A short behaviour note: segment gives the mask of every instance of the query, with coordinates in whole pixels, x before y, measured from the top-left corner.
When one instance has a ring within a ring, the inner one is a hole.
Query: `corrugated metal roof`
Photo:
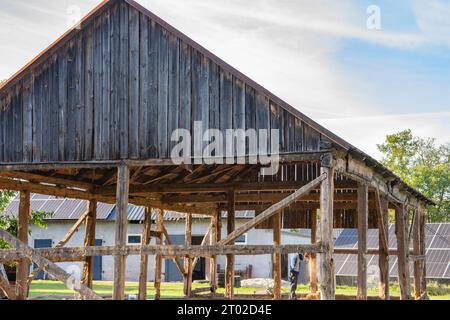
[[[32,210],[36,211],[53,212],[53,216],[49,220],[78,220],[85,211],[88,205],[88,201],[84,200],[69,199],[37,194],[31,194],[30,205]],[[97,208],[97,220],[103,220],[114,221],[116,214],[115,205],[102,203],[98,203]],[[143,221],[144,219],[145,208],[132,205],[129,205],[128,210],[128,221]],[[17,196],[8,206],[5,210],[6,215],[18,215],[19,198]],[[165,211],[164,220],[169,221],[176,221],[184,218],[184,214],[171,211]],[[236,211],[236,219],[252,219],[255,215],[254,211]],[[196,219],[208,218],[208,216],[202,215],[193,215]],[[155,210],[152,214],[152,220],[156,220],[156,213]],[[227,217],[227,213],[223,212],[221,217],[225,218]]]

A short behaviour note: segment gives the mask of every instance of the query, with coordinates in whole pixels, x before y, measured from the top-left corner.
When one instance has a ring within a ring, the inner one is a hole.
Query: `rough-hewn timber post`
[[[148,269],[148,254],[141,254],[140,270],[139,283],[139,300],[147,300],[147,291]],[[144,222],[142,236],[142,245],[149,245],[151,240],[151,235],[152,213],[152,209],[146,206],[145,213]]]
[[[30,191],[21,191],[20,194],[19,208],[18,221],[18,239],[24,243],[28,245],[28,230],[30,215]],[[17,265],[16,276],[16,298],[19,300],[26,300],[28,293],[28,281],[29,269],[30,263],[28,259],[21,259]]]
[[[421,255],[421,236],[422,236],[420,231],[421,227],[421,221],[422,217],[421,210],[420,207],[415,213],[413,224],[413,252],[416,257]],[[415,298],[419,298],[422,294],[421,285],[421,278],[423,273],[422,270],[422,259],[414,259],[414,288]]]
[[[120,248],[124,248],[126,244],[127,225],[128,213],[128,202],[129,192],[130,170],[126,165],[122,165],[118,167],[117,183],[116,210],[115,233],[115,245]],[[114,256],[114,277],[113,300],[124,300],[125,298],[126,263],[126,255],[119,253]]]
[[[218,226],[220,218],[220,211],[216,211],[211,217],[211,224],[210,241],[210,245],[214,245],[217,243],[218,239],[218,232],[219,226]],[[213,255],[210,259],[210,283],[211,293],[215,293],[217,289],[217,256]]]
[[[375,201],[379,201],[379,205],[380,211],[378,214],[379,240],[379,269],[380,273],[379,294],[380,299],[386,300],[390,300],[389,285],[389,241],[388,237],[389,231],[388,210],[389,204],[388,199],[384,197],[380,197],[379,195]]]
[[[420,290],[422,294],[426,292],[427,288],[426,271],[426,241],[425,243],[426,235],[425,231],[426,219],[426,213],[425,208],[421,205],[419,208],[419,212],[421,217],[420,222],[420,253],[424,258],[422,261],[422,266],[421,264],[422,269],[421,282],[421,290]]]
[[[320,201],[321,227],[321,240],[326,249],[323,253],[320,254],[320,280],[321,300],[333,300],[335,299],[333,250],[333,213],[334,191],[334,178],[333,159],[331,155],[327,155],[322,160],[321,173],[327,175],[326,179],[321,182]]]
[[[358,261],[357,268],[358,272],[357,281],[357,299],[362,300],[367,300],[367,239],[368,217],[368,186],[364,184],[358,183],[357,195],[358,201],[358,208],[357,212],[358,216]]]
[[[162,266],[162,256],[158,254],[158,255],[155,256],[155,273],[154,277],[155,277],[154,283],[155,291],[155,299],[158,300],[160,299],[160,295]],[[156,230],[158,233],[158,235],[156,239],[156,245],[162,245],[163,243],[163,239],[162,237],[163,231],[164,215],[163,210],[157,208],[156,213]]]
[[[404,300],[409,300],[410,296],[409,279],[408,251],[409,251],[407,244],[407,225],[406,227],[407,213],[406,208],[402,205],[398,205],[395,212],[396,218],[396,229],[397,243],[398,265],[398,279],[400,287],[401,299]]]
[[[275,253],[273,256],[273,270],[274,286],[273,288],[274,300],[281,300],[281,254]],[[274,223],[273,224],[273,242],[274,246],[281,246],[281,212],[278,212],[273,218]]]
[[[234,296],[234,292],[235,256],[231,254],[226,255],[225,286],[225,299],[233,300]],[[228,203],[227,226],[227,235],[231,234],[235,228],[235,192],[233,191],[228,194]],[[233,245],[235,241],[232,241],[229,245]]]
[[[184,294],[187,298],[191,296],[192,285],[193,263],[193,258],[189,256],[186,256],[184,262],[184,269],[186,273],[184,276]],[[185,246],[191,246],[192,244],[192,214],[186,214],[185,233]]]
[[[97,200],[90,200],[88,204],[88,213],[86,217],[85,224],[85,232],[84,247],[90,247],[95,246],[96,222]],[[82,283],[88,287],[92,289],[93,287],[94,263],[94,257],[86,257],[83,263],[83,268]]]
[[[310,292],[313,296],[317,295],[317,255],[316,253],[312,253],[310,254],[309,263],[309,268],[310,288]],[[316,244],[317,240],[317,210],[312,210],[311,213],[311,244]]]

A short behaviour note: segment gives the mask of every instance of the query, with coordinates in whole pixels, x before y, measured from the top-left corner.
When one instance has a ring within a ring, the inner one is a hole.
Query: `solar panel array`
[[[450,224],[427,224],[425,231],[427,278],[450,278]],[[351,255],[339,254],[334,256],[335,268],[336,275],[347,276],[357,276],[357,255]],[[343,229],[338,235],[335,241],[335,248],[352,248],[356,249],[358,246],[358,231],[355,229]],[[370,249],[378,249],[378,242],[379,238],[377,229],[369,229],[367,237],[367,247]],[[397,256],[390,256],[389,264],[390,270],[390,276],[394,277],[398,276]],[[395,225],[389,225],[389,245],[390,249],[396,249]],[[378,255],[368,255],[367,260],[368,270],[378,267]],[[413,271],[413,263],[410,261],[410,275]],[[411,242],[411,250],[412,248],[412,240]]]

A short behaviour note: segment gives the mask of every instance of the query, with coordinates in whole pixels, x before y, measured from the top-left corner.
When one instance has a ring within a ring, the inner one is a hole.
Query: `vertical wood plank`
[[[93,137],[94,131],[94,44],[93,25],[89,25],[85,31],[84,42],[85,65],[84,69],[85,85],[85,108],[84,117],[85,115],[84,124],[84,141],[83,160],[92,160],[94,148],[93,146],[94,136]]]
[[[235,265],[235,256],[229,253],[226,257],[225,283],[225,299],[233,300],[234,296],[234,287]],[[235,192],[233,191],[228,193],[228,202],[227,225],[227,235],[231,234],[235,229]],[[229,243],[229,245],[233,245],[234,241]]]
[[[192,257],[185,257],[184,262],[184,269],[186,273],[184,276],[184,294],[187,298],[191,296],[192,284],[193,261]],[[185,229],[185,246],[191,246],[192,244],[192,214],[186,214]]]
[[[169,41],[169,76],[168,83],[169,81],[168,94],[169,92],[168,101],[168,147],[168,157],[172,149],[178,142],[171,141],[171,136],[174,130],[179,129],[180,105],[180,48],[178,39],[174,36],[170,34]]]
[[[148,151],[147,149],[148,121],[148,112],[150,107],[149,99],[150,101],[150,66],[149,55],[150,49],[149,20],[142,12],[140,15],[140,60],[139,58],[140,66],[140,91],[139,114],[139,152],[141,159],[146,159]]]
[[[158,151],[159,137],[158,126],[158,122],[159,86],[159,58],[160,52],[159,48],[160,44],[160,34],[161,30],[160,26],[153,21],[151,21],[150,30],[150,48],[149,53],[150,73],[149,77],[150,87],[150,95],[149,102],[150,104],[148,112],[148,125],[147,123],[148,133],[147,137],[148,145],[147,156],[153,158],[159,157]]]
[[[281,300],[281,254],[273,254],[273,270],[274,286],[273,288],[274,300]],[[274,224],[273,225],[273,246],[281,246],[281,216],[282,218],[281,212],[274,215],[273,220]]]
[[[367,300],[367,239],[368,217],[368,186],[364,184],[359,183],[357,191],[358,203],[358,263],[357,267],[358,271],[357,282],[357,299],[362,300]]]
[[[88,213],[86,217],[85,224],[85,232],[84,247],[91,247],[96,245],[96,238],[97,200],[90,200],[88,204]],[[84,261],[83,266],[82,283],[86,286],[92,289],[93,288],[94,266],[94,258],[96,258],[92,256],[90,257],[86,257]]]
[[[155,293],[155,300],[159,300],[160,299],[161,289],[161,284],[162,262],[162,256],[160,255],[156,255],[155,258],[155,273],[154,277],[155,277],[154,281]],[[163,243],[162,233],[163,233],[164,214],[162,210],[158,209],[156,211],[156,231],[159,232],[159,236],[156,239],[156,245],[162,245]]]
[[[121,157],[120,145],[121,139],[121,135],[124,129],[120,124],[122,120],[121,116],[123,115],[122,108],[127,108],[121,104],[125,102],[120,95],[123,92],[124,80],[120,77],[126,73],[126,71],[122,69],[121,62],[126,59],[121,57],[124,53],[121,47],[122,43],[121,38],[121,26],[126,29],[125,25],[121,23],[121,15],[125,15],[125,10],[120,10],[119,5],[117,4],[111,7],[110,12],[110,24],[111,60],[111,86],[112,88],[110,102],[110,150],[110,155],[112,159],[120,159]]]
[[[310,287],[310,293],[313,295],[317,295],[317,255],[316,253],[312,253],[310,254],[309,265]],[[311,244],[316,244],[317,240],[317,210],[312,210],[311,213]]]
[[[221,213],[222,212],[218,211],[211,216],[211,226],[210,241],[210,245],[215,245],[217,242],[219,238],[219,222],[221,214]],[[210,260],[210,281],[211,293],[215,293],[217,289],[217,256],[212,256]]]
[[[421,216],[420,209],[417,209],[414,216],[413,227],[413,254],[418,257],[421,253],[421,232],[420,234]],[[416,259],[413,264],[414,284],[414,289],[415,299],[419,298],[422,294],[421,287],[421,280],[422,272],[421,267],[422,261]]]
[[[398,205],[395,210],[396,224],[397,247],[398,263],[398,279],[400,287],[401,299],[404,300],[409,300],[410,296],[409,285],[409,276],[408,253],[407,243],[406,222],[407,216],[406,212],[406,208],[402,205]]]
[[[23,160],[26,162],[32,162],[32,154],[33,134],[32,130],[33,126],[33,87],[34,77],[30,75],[24,82],[23,86],[24,90],[23,95],[23,154]],[[4,144],[4,143],[0,137],[0,143]],[[1,147],[0,150],[0,160],[2,155],[1,152]],[[0,124],[1,126],[1,119]],[[1,107],[0,110],[1,113]]]
[[[321,240],[324,246],[328,248],[325,252],[320,254],[320,275],[321,283],[320,281],[321,299],[324,300],[334,300],[335,298],[333,251],[333,213],[334,191],[334,170],[332,166],[332,159],[322,159],[321,174],[326,173],[327,177],[321,184],[320,196],[321,234]]]
[[[101,158],[106,160],[110,158],[110,148],[111,144],[110,129],[111,101],[111,51],[110,20],[110,13],[105,11],[102,21],[102,73],[101,88],[102,102],[101,106],[97,106],[97,108],[101,108],[101,133],[102,138],[101,145]]]
[[[426,255],[426,234],[425,230],[426,222],[426,211],[425,207],[422,205],[420,206],[419,207],[419,213],[421,217],[420,222],[420,254],[425,257]],[[421,270],[422,271],[421,278],[421,293],[425,293],[427,290],[426,268],[426,259],[422,259]]]
[[[129,95],[129,9],[128,3],[120,2],[119,6],[120,14],[120,57],[119,78],[120,84],[118,89],[120,102],[119,105],[120,110],[119,115],[120,123],[119,127],[120,135],[119,141],[120,153],[120,158],[125,159],[129,157],[129,102],[130,104]]]
[[[140,94],[141,90],[140,85],[140,69],[139,65],[140,63],[139,59],[140,55],[140,28],[139,11],[131,7],[129,9],[129,44],[130,48],[129,69],[129,75],[130,79],[129,86],[129,97],[130,101],[129,110],[129,157],[132,159],[139,159],[139,110]]]
[[[192,58],[191,54],[192,48],[185,43],[183,41],[180,46],[180,99],[179,122],[179,127],[184,129],[191,130],[191,110],[192,106],[191,101],[192,93],[191,95],[192,79],[192,67],[191,69]]]
[[[18,239],[27,245],[28,242],[28,233],[30,214],[30,191],[21,191],[19,195],[19,202],[18,225]],[[28,279],[30,263],[28,259],[23,259],[18,262],[17,266],[16,275],[16,294],[17,300],[26,300],[28,293]]]
[[[158,132],[158,157],[163,158],[168,157],[168,143],[169,139],[168,132],[168,110],[169,94],[168,90],[169,82],[169,34],[165,29],[161,29],[159,41],[159,66],[158,70],[159,74],[158,89],[158,120],[157,124]]]
[[[141,254],[140,266],[139,287],[139,300],[147,300],[147,290],[148,268],[148,254]],[[152,214],[152,208],[146,207],[145,209],[145,213],[143,229],[142,238],[142,245],[149,245],[151,240],[151,236]]]
[[[126,243],[128,212],[129,183],[130,179],[130,171],[128,167],[124,165],[118,167],[117,182],[117,199],[116,210],[115,233],[115,245],[120,248],[125,248]],[[126,259],[126,255],[119,254],[114,256],[114,277],[113,300],[124,300],[125,296]]]
[[[386,197],[381,197],[377,191],[375,194],[378,210],[377,208],[378,214],[379,242],[379,264],[380,276],[379,293],[379,297],[384,300],[390,300],[389,287],[389,246],[388,233],[389,229],[388,214],[388,207],[389,203]]]

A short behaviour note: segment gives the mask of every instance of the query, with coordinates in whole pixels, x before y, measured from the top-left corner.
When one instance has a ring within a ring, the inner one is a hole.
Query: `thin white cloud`
[[[381,155],[376,146],[384,141],[387,135],[395,133],[407,129],[411,129],[414,135],[422,137],[431,137],[435,138],[439,144],[450,143],[450,112],[441,112],[439,113],[427,113],[405,114],[364,117],[359,117],[332,119],[321,119],[319,122],[334,132],[354,145],[377,159],[381,159]]]

